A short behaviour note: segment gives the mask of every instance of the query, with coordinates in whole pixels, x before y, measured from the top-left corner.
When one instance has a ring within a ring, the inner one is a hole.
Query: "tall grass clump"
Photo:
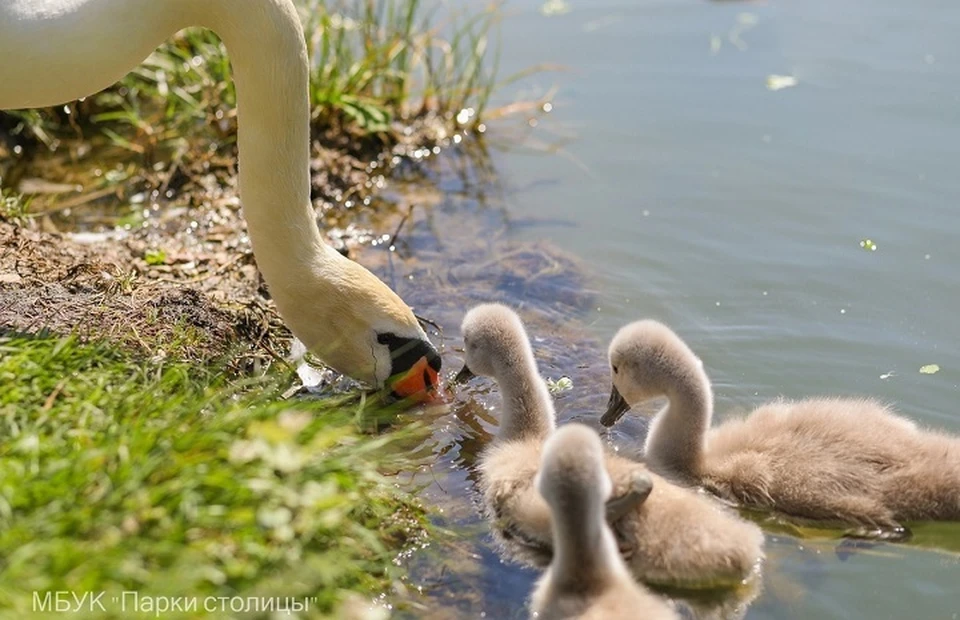
[[[303,12],[309,54],[314,67],[311,89],[314,117],[321,126],[336,126],[346,121],[365,132],[390,134],[392,120],[407,121],[428,114],[437,114],[449,128],[477,128],[494,85],[495,68],[485,67],[489,34],[498,14],[493,7],[459,21],[452,15],[445,24],[437,24],[437,9],[428,12],[420,0],[369,0],[329,3],[322,0],[306,0]]]

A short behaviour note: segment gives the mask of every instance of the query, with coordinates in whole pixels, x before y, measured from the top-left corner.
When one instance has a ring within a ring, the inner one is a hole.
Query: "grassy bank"
[[[358,407],[329,402],[280,402],[277,388],[290,380],[277,374],[246,385],[228,384],[220,374],[192,366],[131,359],[106,346],[44,336],[24,337],[0,336],[0,553],[0,607],[16,618],[35,611],[33,592],[137,592],[142,596],[202,597],[311,597],[311,616],[343,616],[337,611],[347,592],[386,591],[394,577],[391,560],[408,538],[422,534],[420,511],[377,472],[393,458],[384,447],[392,439],[358,435],[353,417]]]

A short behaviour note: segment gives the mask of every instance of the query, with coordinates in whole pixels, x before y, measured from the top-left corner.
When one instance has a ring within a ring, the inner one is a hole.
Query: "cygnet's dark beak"
[[[456,384],[460,384],[466,382],[470,380],[476,376],[465,363],[461,370],[458,372],[453,381]]]
[[[601,424],[606,427],[612,426],[630,409],[630,405],[624,399],[615,386],[612,386],[610,396],[608,402],[606,411],[600,419]]]

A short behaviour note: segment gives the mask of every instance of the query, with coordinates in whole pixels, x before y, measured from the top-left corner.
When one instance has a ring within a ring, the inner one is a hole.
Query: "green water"
[[[875,395],[921,423],[960,433],[960,320],[960,218],[956,204],[960,191],[960,4],[939,0],[777,1],[759,4],[683,0],[636,2],[570,0],[568,13],[545,18],[537,1],[509,2],[500,60],[505,74],[541,61],[565,64],[568,72],[539,76],[510,95],[529,96],[559,85],[551,114],[529,133],[530,142],[562,143],[562,153],[533,155],[520,148],[494,154],[503,189],[494,202],[503,209],[504,244],[548,239],[586,262],[585,286],[598,292],[579,313],[560,313],[584,326],[585,335],[572,343],[549,325],[552,310],[518,290],[506,298],[545,318],[533,328],[545,375],[571,374],[577,388],[559,399],[560,418],[592,421],[606,398],[602,347],[620,324],[650,316],[670,323],[702,357],[714,382],[719,420],[777,396]],[[894,545],[854,548],[829,540],[804,541],[787,535],[770,535],[762,592],[746,611],[746,618],[959,618],[960,603],[960,526],[918,527],[916,541],[953,552]],[[518,618],[536,573],[501,562],[472,506],[470,464],[495,427],[496,394],[483,385],[463,398],[456,415],[437,422],[437,482],[423,493],[445,509],[444,524],[464,533],[458,544],[433,550],[442,557],[415,564],[425,575],[444,564],[443,576],[425,586],[436,617]],[[643,426],[627,424],[611,435],[614,443],[627,449],[636,445]],[[768,75],[793,75],[798,85],[773,92],[767,88]],[[461,196],[451,195],[445,211],[452,225]],[[936,375],[918,372],[927,364],[940,365]],[[875,252],[860,247],[867,238],[877,245]]]

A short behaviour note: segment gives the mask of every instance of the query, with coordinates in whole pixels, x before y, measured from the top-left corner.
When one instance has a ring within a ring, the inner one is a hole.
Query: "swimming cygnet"
[[[653,470],[671,479],[699,485],[722,498],[744,506],[769,510],[804,519],[840,522],[857,526],[848,534],[898,540],[910,535],[902,523],[917,520],[960,520],[960,438],[922,429],[879,403],[865,399],[820,398],[797,401],[780,401],[765,405],[744,417],[730,420],[710,429],[713,406],[710,382],[699,359],[671,329],[655,321],[645,319],[622,328],[610,344],[609,353],[613,387],[608,409],[601,423],[612,426],[631,406],[656,397],[666,396],[670,403],[654,417],[645,443],[646,461]]]
[[[612,491],[612,483],[605,469],[603,445],[596,432],[581,424],[571,423],[560,428],[545,441],[535,486],[552,511],[554,555],[547,570],[538,582],[532,600],[533,617],[542,620],[671,620],[679,617],[665,601],[644,589],[636,582],[624,563],[606,519],[605,503]]]

